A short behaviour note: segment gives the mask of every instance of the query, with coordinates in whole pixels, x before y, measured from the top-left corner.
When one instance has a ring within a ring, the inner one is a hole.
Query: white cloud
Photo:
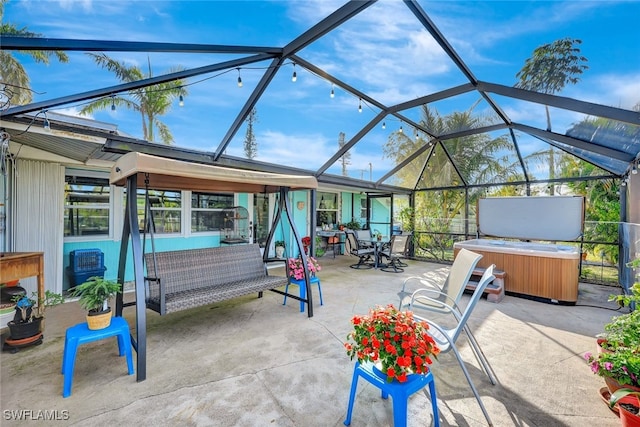
[[[631,110],[636,104],[640,103],[640,73],[618,74],[611,73],[598,76],[581,86],[584,90],[577,95],[577,98],[583,100],[609,106]]]
[[[70,116],[86,118],[90,119],[94,119],[94,116],[91,114],[81,115],[80,112],[79,108],[75,107],[67,107],[69,108],[56,109],[55,112],[58,113]]]
[[[60,7],[64,10],[77,10],[78,7],[85,11],[89,11],[93,10],[93,0],[58,0]]]

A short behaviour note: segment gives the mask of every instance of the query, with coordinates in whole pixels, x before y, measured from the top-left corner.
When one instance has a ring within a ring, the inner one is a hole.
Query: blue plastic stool
[[[121,317],[112,317],[110,326],[106,328],[98,330],[89,330],[87,323],[81,323],[67,329],[66,333],[61,372],[64,376],[63,389],[63,397],[65,398],[71,395],[72,382],[76,356],[78,347],[83,344],[112,337],[117,336],[119,351],[119,356],[126,356],[129,376],[134,373],[131,342],[129,326],[125,319]]]
[[[299,294],[300,298],[306,299],[306,288],[305,279],[298,280],[290,278],[285,288],[285,293],[288,293],[288,288],[290,284],[298,286],[299,290]],[[320,305],[323,305],[321,286],[319,278],[315,276],[310,278],[310,285],[317,284],[319,292],[320,301]],[[304,312],[304,307],[305,303],[302,301],[300,301],[300,312]],[[283,305],[286,305],[287,296],[285,294],[284,298]]]
[[[386,377],[373,371],[373,364],[369,363],[362,365],[356,361],[352,382],[347,415],[343,425],[349,426],[351,422],[352,411],[356,393],[358,377],[361,377],[380,389],[382,398],[386,400],[390,394],[393,401],[393,411],[394,427],[406,427],[407,423],[407,401],[411,395],[428,385],[430,390],[430,397],[432,405],[434,424],[435,427],[439,427],[439,421],[435,385],[433,376],[431,372],[425,375],[408,375],[408,381],[402,383],[395,381],[390,383],[386,381]]]

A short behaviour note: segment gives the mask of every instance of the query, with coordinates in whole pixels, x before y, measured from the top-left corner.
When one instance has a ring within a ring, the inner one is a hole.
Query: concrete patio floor
[[[51,308],[47,313],[44,343],[12,354],[3,351],[1,361],[2,426],[38,424],[35,420],[15,421],[17,415],[33,419],[48,411],[63,419],[55,425],[244,426],[341,426],[345,417],[354,363],[342,349],[353,314],[364,314],[375,304],[398,303],[397,293],[405,276],[428,275],[443,281],[450,266],[413,261],[399,274],[348,268],[356,259],[344,255],[333,258],[329,254],[320,259],[324,303],[321,307],[314,287],[314,317],[299,312],[299,302],[290,298],[283,307],[281,295],[269,292],[261,299],[251,296],[165,316],[148,311],[147,379],[141,382],[126,374],[126,361],[118,356],[115,338],[81,346],[77,356],[71,397],[63,399],[60,369],[65,329],[84,320],[84,311],[74,302]],[[591,372],[581,355],[595,349],[595,336],[615,312],[607,297],[615,288],[580,284],[580,299],[576,306],[554,305],[508,296],[499,305],[481,299],[470,320],[471,328],[498,376],[499,383],[493,387],[480,369],[463,336],[458,345],[495,426],[619,426],[619,419],[602,402],[598,392],[605,382]],[[488,425],[453,354],[442,354],[433,366],[442,426],[479,426]],[[392,426],[392,401],[381,399],[378,389],[360,380],[351,426]],[[409,401],[408,426],[427,426],[434,424],[427,392],[417,392]],[[134,308],[126,308],[125,317],[133,328],[135,316]]]

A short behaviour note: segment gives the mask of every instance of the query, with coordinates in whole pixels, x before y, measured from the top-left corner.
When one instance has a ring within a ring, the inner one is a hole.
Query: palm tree
[[[23,105],[32,102],[32,92],[30,88],[30,80],[24,68],[11,51],[0,50],[0,82],[7,86],[5,89],[10,95],[8,100],[15,105]],[[34,38],[43,36],[40,34],[28,31],[26,27],[20,28],[11,23],[4,22],[4,6],[8,0],[0,0],[0,34],[2,37],[9,36],[17,36]],[[40,63],[49,64],[49,60],[52,55],[55,55],[59,61],[64,63],[68,62],[68,57],[63,51],[50,51],[35,50],[23,52],[31,57],[35,62]]]
[[[589,68],[586,64],[587,58],[580,55],[580,50],[578,46],[582,40],[567,37],[536,48],[533,52],[533,56],[525,61],[525,66],[515,75],[519,80],[515,86],[519,88],[536,91],[547,94],[554,94],[561,91],[567,83],[576,84],[579,80],[579,75]],[[550,171],[549,178],[555,178],[555,158],[553,146],[547,152]],[[549,109],[545,104],[547,123],[547,131],[551,131],[551,121]],[[554,195],[554,185],[550,184],[550,195]]]
[[[174,140],[168,126],[159,120],[158,116],[166,114],[169,110],[173,101],[178,98],[183,98],[188,93],[181,80],[176,80],[171,82],[167,82],[132,90],[122,94],[114,94],[108,97],[101,98],[86,105],[80,110],[80,114],[90,114],[98,110],[111,109],[118,107],[125,107],[141,113],[143,137],[149,141],[154,141],[154,132],[156,128],[162,142],[168,145],[172,144]],[[135,66],[128,66],[124,63],[113,59],[104,54],[86,53],[94,58],[95,62],[102,67],[112,72],[122,81],[127,83],[153,77],[150,62],[148,64],[148,74],[145,75],[141,69]],[[169,70],[171,72],[181,71],[182,67]]]
[[[414,211],[416,222],[416,230],[427,230],[443,233],[428,235],[422,233],[415,243],[422,250],[429,253],[437,259],[444,259],[446,250],[451,247],[449,232],[456,217],[464,216],[465,194],[462,184],[462,178],[469,184],[497,182],[504,182],[517,176],[516,164],[507,164],[505,153],[514,150],[510,140],[505,136],[494,138],[487,134],[477,134],[447,140],[443,142],[446,152],[439,144],[428,150],[421,156],[398,172],[397,179],[406,186],[419,188],[449,187],[461,187],[457,189],[417,193]],[[420,124],[434,135],[441,135],[463,130],[485,126],[491,124],[489,120],[474,113],[475,104],[467,111],[453,113],[443,117],[435,110],[423,105]],[[385,156],[395,159],[396,163],[400,163],[427,142],[423,139],[413,138],[406,133],[395,132],[384,147]],[[474,190],[470,193],[472,200],[481,194],[481,190]],[[430,150],[434,151],[425,167],[425,162]],[[456,167],[449,159],[448,152]]]

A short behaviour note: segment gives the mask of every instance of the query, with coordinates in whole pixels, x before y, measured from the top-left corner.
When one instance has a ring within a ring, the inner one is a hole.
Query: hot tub
[[[505,292],[513,294],[536,297],[558,302],[575,304],[578,297],[579,259],[579,248],[574,246],[523,242],[512,242],[500,240],[482,239],[473,239],[454,244],[454,255],[462,248],[482,254],[482,258],[477,265],[484,268],[494,263],[498,269],[505,271]]]

